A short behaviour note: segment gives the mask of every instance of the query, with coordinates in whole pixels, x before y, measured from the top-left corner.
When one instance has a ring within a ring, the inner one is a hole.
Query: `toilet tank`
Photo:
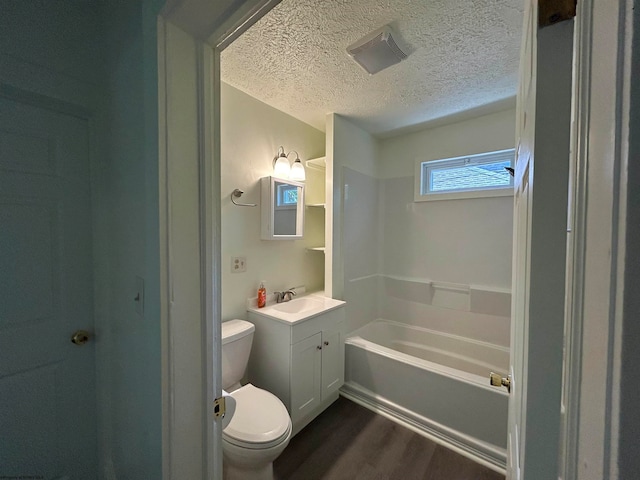
[[[222,323],[222,388],[226,390],[235,387],[237,388],[245,372],[250,354],[255,326],[251,323],[244,320],[235,319]]]

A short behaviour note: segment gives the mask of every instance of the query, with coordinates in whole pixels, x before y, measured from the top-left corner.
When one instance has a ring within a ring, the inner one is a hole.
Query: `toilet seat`
[[[284,405],[276,396],[269,392],[258,388],[250,383],[229,394],[236,400],[236,410],[229,424],[223,431],[223,439],[229,443],[246,449],[266,449],[278,445],[288,438],[291,430],[291,423],[289,415]]]

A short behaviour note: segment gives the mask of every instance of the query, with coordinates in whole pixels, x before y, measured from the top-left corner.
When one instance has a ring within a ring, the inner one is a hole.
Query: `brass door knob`
[[[503,377],[499,373],[490,372],[490,385],[499,387],[502,386],[506,387],[510,394],[511,380],[511,376]]]
[[[90,333],[84,330],[77,330],[71,337],[71,342],[77,345],[83,345],[89,341],[90,337]]]

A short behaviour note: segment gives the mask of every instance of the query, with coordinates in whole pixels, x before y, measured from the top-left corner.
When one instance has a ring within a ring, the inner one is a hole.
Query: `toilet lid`
[[[276,396],[249,383],[230,394],[236,401],[236,410],[230,422],[223,431],[223,438],[230,443],[248,448],[268,448],[281,442],[289,433],[291,427],[290,418],[284,405]]]

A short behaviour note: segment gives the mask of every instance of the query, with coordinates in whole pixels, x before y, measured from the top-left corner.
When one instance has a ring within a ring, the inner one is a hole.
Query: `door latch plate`
[[[214,418],[217,419],[222,418],[225,416],[226,412],[226,401],[224,396],[220,397],[219,397],[214,400]]]

